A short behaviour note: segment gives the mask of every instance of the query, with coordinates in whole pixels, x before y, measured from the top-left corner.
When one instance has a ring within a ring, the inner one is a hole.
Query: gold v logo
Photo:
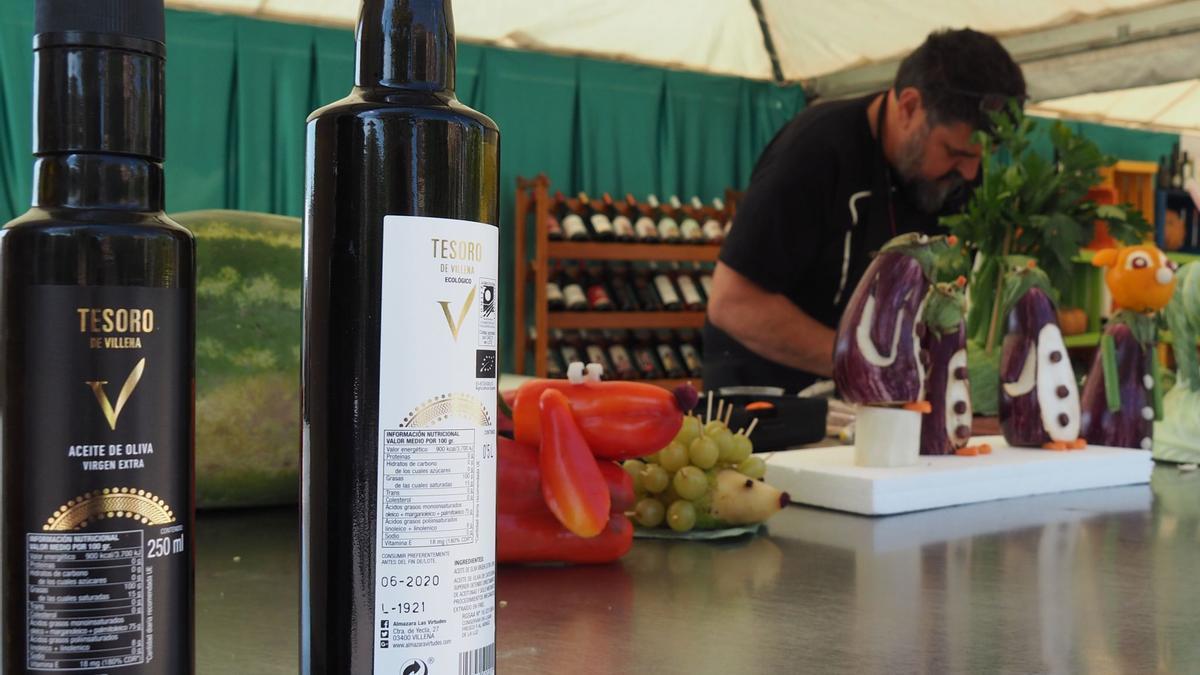
[[[449,301],[439,301],[438,303],[441,307],[453,337],[457,342],[460,330],[471,307],[476,294],[477,287],[472,287],[458,316],[457,323],[452,317]]]
[[[111,404],[103,388],[107,381],[93,381],[84,383],[91,387],[111,428],[115,431],[119,415],[137,386],[144,371],[146,359],[142,358],[135,366],[127,378],[119,393],[115,407]]]

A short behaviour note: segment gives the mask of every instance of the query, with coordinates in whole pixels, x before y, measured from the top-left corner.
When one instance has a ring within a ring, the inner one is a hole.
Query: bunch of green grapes
[[[718,469],[735,469],[749,478],[760,479],[765,475],[766,467],[763,459],[752,455],[753,445],[748,436],[733,433],[724,422],[715,419],[704,425],[697,416],[686,416],[676,438],[659,452],[641,459],[626,460],[622,466],[632,477],[639,500],[635,507],[634,520],[643,527],[654,528],[664,524],[678,532],[686,532],[696,527],[698,503],[702,510],[711,489],[709,476]]]

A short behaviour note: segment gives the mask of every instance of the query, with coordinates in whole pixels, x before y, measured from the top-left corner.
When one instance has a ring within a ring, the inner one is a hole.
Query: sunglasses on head
[[[992,92],[981,92],[945,86],[938,88],[943,91],[966,98],[978,100],[980,112],[989,114],[1001,112],[1007,109],[1010,100],[1015,100],[1022,109],[1029,98],[1026,95],[1016,96]]]

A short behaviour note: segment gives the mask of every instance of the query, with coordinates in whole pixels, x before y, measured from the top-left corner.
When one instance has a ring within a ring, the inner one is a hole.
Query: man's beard
[[[962,175],[954,170],[939,178],[931,180],[921,177],[920,170],[925,154],[925,148],[930,132],[930,124],[925,124],[905,142],[901,149],[896,169],[904,183],[906,193],[920,211],[927,214],[937,214],[942,210],[948,198],[962,188],[966,182]]]

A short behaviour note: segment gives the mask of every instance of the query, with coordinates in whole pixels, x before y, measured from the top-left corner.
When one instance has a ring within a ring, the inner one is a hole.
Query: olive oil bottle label
[[[167,653],[190,649],[191,464],[192,454],[189,426],[192,384],[188,343],[189,309],[185,290],[127,287],[33,286],[26,296],[28,323],[23,327],[29,376],[22,417],[30,447],[22,448],[20,466],[25,534],[21,576],[26,593],[26,666],[32,671],[120,672],[137,674],[169,672]]]
[[[451,673],[471,675],[495,670],[495,559],[498,228],[492,225],[440,218],[388,216],[384,222],[380,333],[378,453],[375,554],[374,624],[375,636],[374,669],[376,673]]]

